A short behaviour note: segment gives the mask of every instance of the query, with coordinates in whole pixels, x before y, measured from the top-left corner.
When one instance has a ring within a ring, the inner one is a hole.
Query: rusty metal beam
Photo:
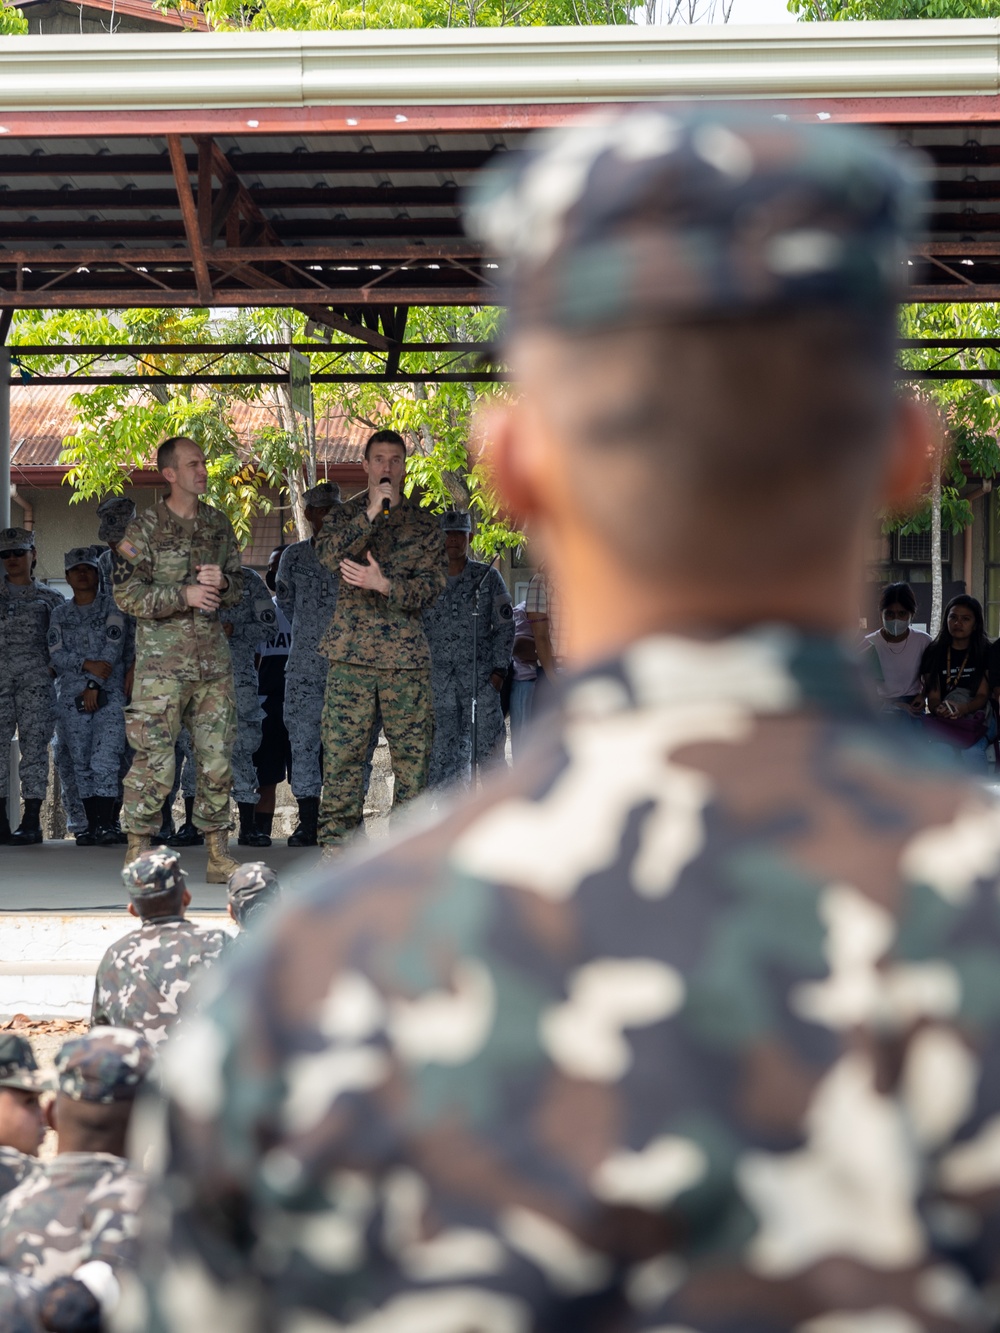
[[[493,149],[453,150],[435,151],[431,148],[420,151],[343,151],[311,150],[291,156],[284,152],[256,151],[233,153],[232,166],[240,172],[253,175],[318,173],[323,175],[340,174],[377,175],[390,172],[411,174],[470,173],[477,170],[495,154]],[[94,153],[22,153],[0,152],[0,179],[43,177],[122,176],[172,176],[172,165],[167,155],[128,152]],[[198,169],[197,156],[188,157],[188,170],[193,173]]]
[[[411,237],[421,237],[431,242],[462,238],[461,222],[457,215],[421,217],[368,217],[335,219],[322,216],[297,216],[269,221],[246,194],[239,196],[239,207],[253,218],[259,228],[258,235],[266,235],[272,245],[295,245],[298,241],[315,243],[317,238],[370,239],[379,244],[382,240],[406,241]],[[41,239],[66,243],[92,242],[101,239],[111,242],[148,242],[161,238],[181,241],[187,236],[182,222],[174,218],[159,219],[140,218],[123,221],[94,220],[85,223],[68,220],[30,221],[6,220],[0,224],[0,241],[10,244]]]
[[[202,246],[211,248],[214,233],[212,229],[213,211],[212,183],[213,177],[213,142],[210,138],[200,137],[197,141],[198,154],[197,165],[197,206],[198,228]],[[130,191],[129,196],[142,192]]]
[[[196,356],[201,355],[252,354],[286,353],[293,349],[303,353],[325,356],[335,353],[365,351],[366,347],[358,347],[351,344],[329,344],[302,342],[272,342],[268,343],[190,343],[48,344],[17,344],[16,352],[19,358],[38,356],[53,357],[64,353],[67,357],[106,355],[110,357],[152,355]],[[475,342],[444,341],[440,342],[412,342],[400,344],[399,350],[405,354],[441,352],[489,354],[492,350],[492,344]],[[3,332],[5,317],[9,326],[12,310],[0,311],[0,336]],[[938,346],[944,344],[915,342],[914,346]],[[985,340],[984,345],[1000,345],[1000,340]],[[974,345],[967,340],[961,342],[961,346]]]
[[[334,186],[277,188],[247,187],[247,196],[258,207],[301,210],[327,207],[348,208],[457,207],[458,187],[454,184],[439,186]],[[0,210],[7,212],[21,211],[62,212],[91,209],[136,212],[143,210],[177,210],[175,191],[163,189],[78,189],[36,189],[0,191]],[[991,191],[981,195],[955,194],[954,198],[1000,198],[1000,184],[988,183]],[[202,167],[199,163],[198,174],[199,222],[202,218]],[[210,200],[212,191],[209,185],[204,194]]]
[[[302,301],[298,307],[312,321],[353,337],[381,351],[389,351],[392,345],[388,338],[364,325],[339,315],[324,307],[307,305]]]
[[[305,245],[291,249],[281,245],[217,249],[211,252],[211,259],[255,265],[292,259],[296,262],[323,262],[368,265],[391,260],[435,261],[453,259],[473,262],[481,258],[481,249],[474,243],[461,238],[454,243],[422,244],[390,241],[379,245],[377,253],[368,251],[361,245]],[[52,264],[62,267],[105,263],[113,265],[123,258],[133,264],[191,264],[191,253],[186,247],[138,247],[120,251],[107,247],[82,247],[78,249],[0,251],[0,269],[17,264],[39,265]],[[949,242],[948,253],[955,253]]]
[[[203,306],[211,305],[213,300],[212,284],[202,245],[198,213],[192,192],[189,173],[180,138],[175,135],[168,135],[168,145],[173,169],[176,188],[196,281],[199,304]]]
[[[149,287],[121,289],[99,287],[76,290],[14,291],[0,288],[0,308],[50,309],[63,308],[170,308],[197,307],[202,303],[197,291],[190,288],[171,290],[155,290]],[[480,287],[417,287],[397,288],[376,286],[371,288],[345,288],[326,294],[329,299],[348,305],[472,306],[496,303],[496,293]],[[214,293],[215,305],[245,308],[263,307],[297,308],[305,295],[313,295],[300,288],[217,288]],[[942,299],[918,297],[914,299]]]
[[[29,383],[36,387],[42,385],[99,385],[122,384],[147,386],[152,383],[177,385],[214,384],[251,385],[288,383],[288,374],[216,374],[206,371],[198,374],[182,375],[34,375]],[[438,372],[417,373],[404,371],[397,375],[385,373],[318,373],[310,376],[312,383],[348,384],[353,383],[483,383],[505,382],[512,378],[508,372],[498,371]],[[12,376],[9,383],[14,386],[24,383],[22,379]]]
[[[956,283],[943,283],[938,285],[916,285],[907,290],[906,301],[913,303],[941,303],[1000,302],[1000,284],[975,284],[972,288]]]

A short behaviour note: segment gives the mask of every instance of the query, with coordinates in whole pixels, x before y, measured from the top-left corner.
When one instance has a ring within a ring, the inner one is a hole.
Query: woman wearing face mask
[[[912,628],[911,623],[916,611],[916,600],[908,583],[891,583],[883,589],[880,599],[881,628],[866,637],[867,652],[871,654],[871,664],[878,679],[878,692],[885,711],[905,711],[917,717],[924,712],[924,689],[921,680],[921,663],[923,655],[931,641],[930,636],[922,630]]]

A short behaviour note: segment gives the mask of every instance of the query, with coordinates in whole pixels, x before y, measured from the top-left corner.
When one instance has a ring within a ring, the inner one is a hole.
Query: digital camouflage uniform
[[[293,544],[282,553],[276,577],[276,599],[278,607],[292,626],[292,640],[285,671],[284,718],[292,754],[291,788],[297,799],[320,796],[322,785],[320,732],[329,662],[317,649],[331,621],[337,601],[339,578],[337,570],[328,568],[319,561],[312,539]]]
[[[228,828],[232,746],[235,738],[235,709],[231,657],[218,616],[187,607],[183,587],[196,581],[197,564],[218,564],[229,581],[220,598],[223,608],[238,604],[243,587],[235,536],[224,514],[200,502],[191,538],[162,501],[132,520],[115,554],[115,599],[121,610],[136,617],[136,671],[132,701],[126,713],[127,736],[136,755],[125,783],[124,824],[131,833],[152,834],[160,827],[163,804],[170,792],[174,774],[174,746],[183,724],[191,734],[197,771],[194,823],[203,830]]]
[[[241,601],[220,616],[221,622],[233,624],[233,631],[228,640],[232,658],[237,717],[237,735],[232,757],[233,779],[233,794],[237,802],[255,804],[259,798],[257,777],[252,758],[261,744],[261,726],[264,714],[259,697],[255,654],[260,640],[274,632],[277,618],[271,596],[263,580],[254,570],[244,567],[242,571],[244,585]]]
[[[478,756],[482,765],[494,754],[504,734],[504,718],[499,693],[490,680],[491,673],[505,674],[510,663],[514,634],[512,602],[501,573],[483,563],[470,559],[459,576],[448,576],[446,589],[436,603],[422,614],[431,656],[431,678],[434,706],[434,738],[430,761],[428,786],[437,787],[471,779],[472,610],[478,595],[477,710]]]
[[[320,817],[320,841],[331,845],[344,840],[359,826],[363,815],[364,768],[378,709],[389,744],[394,776],[394,803],[399,804],[416,796],[425,786],[433,732],[433,709],[430,688],[430,657],[420,613],[438,598],[446,582],[444,544],[436,516],[405,500],[373,523],[367,518],[368,492],[331,510],[317,540],[316,551],[324,566],[336,571],[345,557],[363,563],[369,550],[391,585],[389,595],[342,585],[333,618],[318,648],[331,663],[322,718],[324,767]]]
[[[118,1274],[135,1264],[138,1214],[145,1192],[145,1180],[124,1159],[108,1153],[67,1152],[39,1164],[36,1170],[0,1201],[0,1265],[41,1285],[74,1272],[80,1265],[94,1260],[109,1264]],[[133,1099],[151,1068],[152,1048],[139,1034],[118,1029],[106,1029],[67,1041],[56,1056],[56,1081],[60,1096],[96,1105]]]
[[[259,911],[272,906],[280,894],[280,883],[274,871],[262,861],[244,863],[230,876],[227,887],[227,901],[235,919],[242,932]]]
[[[518,765],[408,838],[297,895],[224,980],[167,1060],[166,1250],[150,1247],[144,1266],[146,1298],[129,1327],[147,1333],[668,1333],[941,1333],[995,1328],[1000,1252],[1000,811],[992,794],[941,768],[879,716],[845,648],[787,625],[701,639],[649,634],[565,682],[552,711],[536,719]],[[505,187],[482,185],[487,252],[511,256],[512,323],[550,314],[564,328],[613,330],[616,321],[850,304],[878,320],[888,389],[898,263],[922,198],[904,170],[861,134],[725,111],[635,107],[540,140]],[[178,1315],[174,1297],[181,1284],[199,1295]]]
[[[164,1041],[181,1013],[185,997],[199,971],[217,961],[230,938],[224,930],[205,929],[185,919],[181,914],[151,918],[107,948],[97,970],[91,1014],[91,1029],[107,1026],[140,1031],[154,1047]],[[134,903],[169,892],[184,881],[177,853],[158,848],[141,855],[122,871],[123,880]]]
[[[6,755],[16,732],[20,748],[20,793],[25,800],[44,800],[48,782],[48,747],[53,735],[55,716],[55,690],[49,664],[47,637],[51,612],[65,600],[59,592],[33,580],[26,586],[13,585],[4,576],[0,582],[0,754]],[[33,537],[21,529],[0,530],[0,549],[33,549]],[[8,794],[9,764],[0,762],[0,802]]]
[[[124,651],[127,635],[126,618],[109,595],[99,592],[93,602],[83,606],[67,600],[53,610],[48,633],[49,657],[56,674],[57,710],[57,735],[68,750],[72,762],[77,793],[82,799],[94,796],[117,798],[122,755],[125,747],[124,708]],[[78,711],[75,700],[92,683],[107,693],[107,703],[92,714]],[[89,677],[82,667],[85,660],[105,661],[114,669],[107,680]]]

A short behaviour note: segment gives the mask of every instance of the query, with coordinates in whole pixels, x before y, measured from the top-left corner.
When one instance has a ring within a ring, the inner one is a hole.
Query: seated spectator
[[[26,1038],[13,1033],[2,1033],[0,1037],[0,1195],[5,1194],[23,1179],[35,1166],[38,1152],[46,1131],[46,1123],[39,1095],[49,1086],[46,1077],[38,1068],[31,1044]]]
[[[228,911],[231,918],[238,926],[242,935],[253,918],[276,901],[280,893],[280,885],[277,875],[265,863],[258,861],[241,864],[230,877],[228,883]]]
[[[153,1050],[138,1032],[111,1028],[71,1039],[62,1046],[55,1059],[56,1099],[49,1113],[58,1138],[56,1158],[40,1165],[0,1202],[0,1266],[42,1285],[72,1274],[82,1265],[98,1260],[119,1271],[133,1263],[138,1211],[144,1195],[144,1180],[125,1160],[126,1135],[134,1101],[152,1066]]]
[[[866,650],[879,681],[877,689],[886,711],[905,711],[916,717],[924,714],[924,693],[920,672],[924,651],[931,642],[930,634],[912,627],[911,623],[916,611],[916,599],[908,583],[891,583],[883,589],[880,599],[881,628],[865,638]]]
[[[929,727],[933,741],[950,746],[967,766],[977,769],[983,766],[986,740],[986,710],[990,689],[988,671],[990,644],[985,634],[983,610],[980,601],[966,594],[958,594],[946,607],[941,631],[925,650],[921,664],[921,678],[927,701]]]
[[[142,854],[123,869],[122,877],[131,897],[128,912],[141,920],[141,927],[110,945],[97,969],[90,1027],[105,1025],[134,1029],[143,1033],[154,1046],[163,1041],[179,1015],[181,1002],[198,970],[218,959],[230,937],[222,929],[206,929],[184,919],[191,898],[177,852],[156,848]]]

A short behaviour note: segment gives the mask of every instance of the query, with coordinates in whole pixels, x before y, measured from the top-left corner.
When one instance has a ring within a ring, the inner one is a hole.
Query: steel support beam
[[[354,288],[309,290],[286,288],[225,288],[216,286],[213,302],[216,306],[298,308],[306,295],[338,305],[477,306],[495,304],[498,297],[493,289],[476,287],[388,287]],[[48,309],[65,308],[196,308],[204,304],[197,290],[189,288],[168,291],[143,287],[126,289],[90,288],[80,290],[50,289],[37,292],[22,292],[0,289],[0,308]],[[914,300],[936,300],[945,298],[920,296]]]
[[[155,383],[171,385],[223,384],[240,385],[288,384],[288,374],[214,374],[209,370],[192,374],[161,374],[140,376],[107,374],[38,375],[29,382],[36,387],[44,385],[102,385],[119,384],[148,386]],[[352,383],[480,383],[505,382],[512,377],[506,371],[465,371],[453,372],[435,371],[418,373],[402,370],[398,374],[353,372],[347,373],[316,373],[311,375],[311,383],[347,384]]]
[[[191,254],[200,306],[210,306],[213,300],[212,283],[202,244],[197,206],[192,192],[189,174],[180,138],[175,135],[169,135],[168,143],[178,200],[183,220],[184,229]]]

